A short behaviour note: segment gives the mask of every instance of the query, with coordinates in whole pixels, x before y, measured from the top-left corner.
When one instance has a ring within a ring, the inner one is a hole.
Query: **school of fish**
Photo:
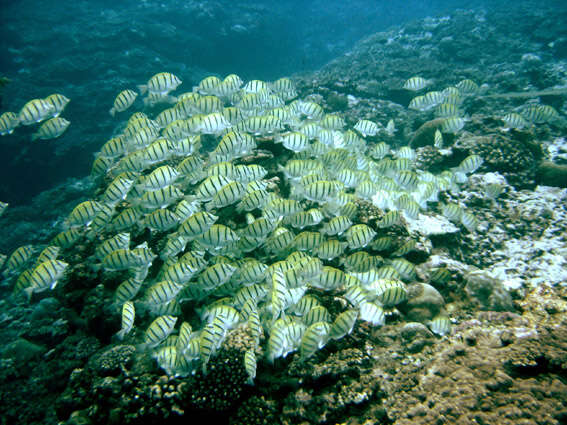
[[[93,269],[109,277],[122,276],[114,291],[113,303],[122,320],[116,338],[126,340],[151,353],[166,374],[184,376],[206,368],[232,331],[243,327],[253,342],[244,355],[244,366],[252,384],[259,354],[269,363],[295,353],[307,360],[331,340],[346,337],[360,321],[382,327],[391,311],[409,298],[406,285],[416,279],[416,266],[405,258],[417,245],[411,237],[401,242],[388,235],[390,230],[424,214],[442,191],[458,192],[460,185],[483,164],[482,158],[473,154],[455,168],[436,175],[415,168],[416,151],[408,146],[395,149],[379,139],[396,131],[393,119],[385,125],[362,119],[349,130],[341,114],[327,112],[313,100],[299,99],[294,83],[286,77],[273,82],[254,80],[245,83],[236,75],[206,77],[189,92],[171,95],[182,83],[181,78],[163,71],[138,88],[146,106],[165,105],[164,109],[152,119],[140,111],[123,117],[139,95],[129,88],[118,94],[109,114],[126,119],[124,130],[104,143],[93,164],[92,175],[100,187],[93,198],[76,205],[65,220],[65,227],[46,247],[20,246],[5,260],[3,275],[14,280],[14,295],[24,294],[32,301],[34,294],[52,290],[67,279],[72,266],[69,253],[80,244],[95,244],[94,254],[88,260]],[[473,81],[466,80],[441,92],[431,92],[411,102],[410,108],[425,110],[435,107],[446,121],[430,144],[442,148],[442,132],[460,132],[465,122],[459,113],[459,97],[479,89]],[[478,223],[476,217],[456,202],[441,205],[443,216],[473,233]],[[45,100],[34,100],[38,109],[25,106],[16,121],[22,124],[37,122],[55,114]],[[288,154],[271,169],[257,163],[256,154],[282,148]],[[359,222],[361,201],[373,204],[384,212],[376,224]],[[443,312],[427,325],[439,336],[450,334],[452,320]],[[431,83],[415,76],[403,86],[417,92]],[[446,282],[452,277],[445,268],[431,270],[431,281]],[[533,110],[532,120],[542,119],[550,111]],[[343,301],[340,312],[329,301],[337,298]],[[204,151],[203,144],[213,145],[212,150]],[[15,129],[2,121],[2,129]]]

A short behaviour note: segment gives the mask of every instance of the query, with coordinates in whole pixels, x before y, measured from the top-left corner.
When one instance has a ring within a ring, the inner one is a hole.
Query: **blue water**
[[[26,204],[37,194],[72,177],[88,175],[94,154],[112,134],[119,122],[107,114],[115,95],[122,89],[144,83],[152,75],[160,71],[170,71],[181,77],[184,82],[180,89],[185,92],[206,75],[237,73],[245,80],[255,78],[270,80],[306,70],[314,70],[350,49],[356,41],[372,33],[419,18],[446,14],[457,8],[488,8],[517,7],[517,2],[493,1],[473,2],[457,0],[403,1],[340,0],[326,1],[180,1],[176,0],[152,1],[127,0],[118,2],[102,0],[83,0],[70,2],[22,0],[2,3],[0,14],[0,73],[13,81],[4,89],[1,111],[18,111],[26,101],[56,92],[64,94],[72,100],[63,115],[72,122],[65,135],[55,140],[31,143],[30,138],[33,129],[20,127],[12,135],[0,137],[0,157],[4,160],[0,172],[0,199],[13,205]],[[534,8],[542,7],[543,2],[531,2]],[[548,6],[562,2],[544,2]]]

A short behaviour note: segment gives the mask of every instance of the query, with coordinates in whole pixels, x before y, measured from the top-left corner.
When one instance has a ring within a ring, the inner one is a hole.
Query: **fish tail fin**
[[[148,90],[147,85],[138,85],[137,87],[141,94],[144,95]]]

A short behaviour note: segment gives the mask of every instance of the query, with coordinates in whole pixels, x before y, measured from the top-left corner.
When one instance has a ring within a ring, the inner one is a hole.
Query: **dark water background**
[[[9,77],[12,81],[4,90],[0,111],[18,111],[26,101],[58,92],[72,99],[62,116],[72,121],[68,131],[59,139],[31,143],[30,136],[36,128],[20,127],[11,135],[0,137],[0,199],[13,205],[28,204],[35,195],[72,177],[82,177],[89,173],[94,154],[116,129],[122,119],[109,117],[108,111],[116,94],[124,88],[133,88],[157,72],[172,71],[184,81],[179,91],[188,91],[202,78],[211,74],[225,75],[235,71],[245,80],[255,78],[271,80],[298,72],[316,69],[351,48],[356,41],[372,33],[415,19],[446,14],[457,8],[482,8],[486,10],[518,6],[519,2],[492,1],[474,2],[457,0],[385,1],[360,0],[268,1],[190,1],[170,0],[156,1],[122,0],[35,1],[31,0],[11,1],[2,0],[0,10],[0,75]],[[545,2],[531,2],[535,9]]]

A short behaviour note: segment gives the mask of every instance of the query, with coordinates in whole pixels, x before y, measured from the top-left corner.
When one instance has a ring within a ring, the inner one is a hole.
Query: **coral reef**
[[[481,168],[456,190],[442,190],[432,209],[383,229],[379,224],[386,212],[368,200],[356,199],[357,213],[351,218],[390,242],[386,249],[367,247],[376,268],[390,263],[408,240],[416,245],[404,255],[417,269],[406,278],[407,300],[385,310],[384,327],[358,320],[351,334],[329,342],[307,359],[295,352],[266,361],[265,351],[272,323],[263,316],[260,335],[254,335],[248,323],[230,331],[218,352],[207,361],[205,374],[201,363],[186,376],[164,376],[149,351],[135,349],[152,317],[144,297],[129,341],[116,340],[120,320],[113,298],[117,287],[127,276],[122,272],[104,273],[88,264],[102,238],[83,238],[63,255],[72,265],[63,288],[34,296],[30,305],[17,299],[0,301],[2,335],[0,387],[0,414],[7,423],[41,424],[177,424],[204,420],[234,424],[320,424],[543,423],[559,425],[567,420],[567,363],[565,234],[567,230],[566,189],[534,186],[543,183],[565,188],[565,165],[547,161],[542,145],[565,128],[559,123],[545,123],[529,129],[500,129],[499,111],[515,108],[521,97],[466,97],[462,107],[472,114],[462,134],[444,135],[443,149],[431,146],[435,130],[442,124],[428,112],[408,112],[409,94],[400,88],[405,78],[418,73],[448,84],[469,76],[501,94],[531,85],[541,89],[561,82],[561,72],[549,65],[547,57],[525,56],[543,40],[552,44],[554,37],[536,30],[539,38],[517,43],[498,34],[504,15],[490,16],[461,10],[447,19],[433,18],[366,38],[348,55],[332,62],[319,73],[298,76],[301,97],[318,101],[326,112],[341,111],[349,127],[363,117],[383,124],[394,118],[396,131],[367,137],[369,149],[383,140],[396,149],[409,142],[416,148],[418,169],[437,173],[457,166],[471,153],[484,158]],[[48,193],[37,199],[36,207],[44,211],[57,198],[57,211],[40,220],[17,225],[13,237],[2,241],[7,252],[19,241],[40,242],[52,238],[53,226],[93,188],[84,181],[73,187]],[[292,187],[277,166],[292,157],[270,136],[261,139],[261,150],[239,159],[240,163],[261,163],[270,173],[271,192],[288,197]],[[310,287],[309,293],[335,317],[351,305],[345,287],[333,292]],[[451,202],[473,213],[479,224],[472,230],[443,216],[440,204]],[[168,234],[139,229],[131,234],[134,247],[145,241],[154,253],[163,250]],[[430,320],[446,312],[452,329],[440,338],[430,330]],[[257,375],[250,386],[244,362],[245,351],[253,349],[258,359]],[[244,221],[244,213],[218,209],[220,220],[234,228]],[[199,332],[200,313],[183,304],[181,316]],[[157,258],[148,273],[158,275],[165,260]],[[558,24],[539,15],[532,17],[534,24]],[[206,255],[219,265],[230,260],[223,255]],[[494,184],[502,190],[496,195],[487,196],[486,186]],[[502,64],[504,55],[518,55],[520,62]],[[558,42],[548,51],[563,55],[564,43]],[[6,213],[3,223],[15,224],[17,214]],[[228,285],[215,294],[219,299],[233,292]],[[313,208],[317,202],[302,199],[301,208]],[[324,263],[342,268],[342,257]],[[470,65],[479,60],[485,61],[483,69]],[[258,248],[258,259],[267,255]]]

